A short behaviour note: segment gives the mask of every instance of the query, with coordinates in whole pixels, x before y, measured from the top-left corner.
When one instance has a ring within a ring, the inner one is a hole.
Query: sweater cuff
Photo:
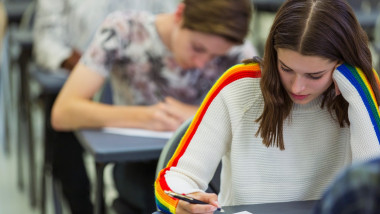
[[[379,144],[380,140],[380,125],[379,108],[373,91],[364,73],[359,69],[346,64],[343,64],[337,68],[333,75],[334,78],[344,98],[349,103],[348,111],[348,115],[350,122],[350,137],[353,160],[366,159],[371,157],[380,155],[380,148]]]

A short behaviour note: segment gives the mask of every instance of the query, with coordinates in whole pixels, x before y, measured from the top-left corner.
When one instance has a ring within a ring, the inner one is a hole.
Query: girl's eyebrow
[[[288,69],[293,70],[289,67],[279,59],[279,61],[282,65]]]
[[[322,70],[324,71],[320,71],[311,73],[306,73],[304,74],[314,75],[321,74],[325,72],[326,72],[326,70]],[[289,69],[293,71],[294,70],[289,67],[279,59],[279,61],[282,65],[288,69]]]

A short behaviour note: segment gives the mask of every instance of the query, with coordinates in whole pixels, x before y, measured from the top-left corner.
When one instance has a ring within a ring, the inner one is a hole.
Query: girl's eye
[[[285,72],[291,72],[292,70],[288,68],[285,68],[285,67],[281,65],[280,68],[281,66],[281,70],[283,70]]]
[[[202,46],[194,45],[193,46],[193,50],[198,53],[204,53],[205,51],[205,50]]]
[[[195,45],[192,45],[192,47],[194,51],[199,53],[200,52],[202,51],[200,47]]]
[[[316,80],[321,78],[322,76],[323,75],[317,76],[315,76],[311,74],[309,76],[310,79]]]
[[[308,74],[308,78],[315,80],[319,79],[324,75],[320,75]],[[284,67],[285,66],[280,65],[282,71],[283,70],[285,72],[292,72],[292,69]]]

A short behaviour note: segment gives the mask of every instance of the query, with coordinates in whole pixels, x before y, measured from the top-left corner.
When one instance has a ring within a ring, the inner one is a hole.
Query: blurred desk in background
[[[4,2],[4,3],[8,16],[8,22],[11,23],[18,23],[20,22],[25,10],[27,9],[31,1],[31,0],[20,1],[14,0],[8,0]]]
[[[95,214],[99,214],[105,212],[104,195],[104,186],[103,179],[104,169],[107,164],[113,162],[131,162],[158,159],[163,148],[168,140],[168,138],[160,138],[136,136],[131,136],[106,132],[102,130],[80,130],[75,132],[80,142],[87,152],[88,152],[95,158],[96,172],[96,189],[95,210]]]
[[[312,200],[308,201],[299,201],[287,202],[271,203],[261,204],[249,205],[229,206],[223,207],[224,211],[225,211],[224,214],[231,214],[240,212],[247,211],[253,214],[310,214],[314,206],[314,204],[318,201]]]

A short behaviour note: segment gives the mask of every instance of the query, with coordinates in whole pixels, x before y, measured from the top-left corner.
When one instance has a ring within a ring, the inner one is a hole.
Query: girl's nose
[[[294,94],[298,95],[302,94],[303,90],[304,92],[305,86],[305,82],[302,77],[296,75],[293,80],[292,82],[291,91]]]
[[[206,64],[210,59],[211,58],[206,55],[199,55],[201,56],[196,56],[194,59],[194,63],[197,69],[198,68],[204,68],[204,67]]]

